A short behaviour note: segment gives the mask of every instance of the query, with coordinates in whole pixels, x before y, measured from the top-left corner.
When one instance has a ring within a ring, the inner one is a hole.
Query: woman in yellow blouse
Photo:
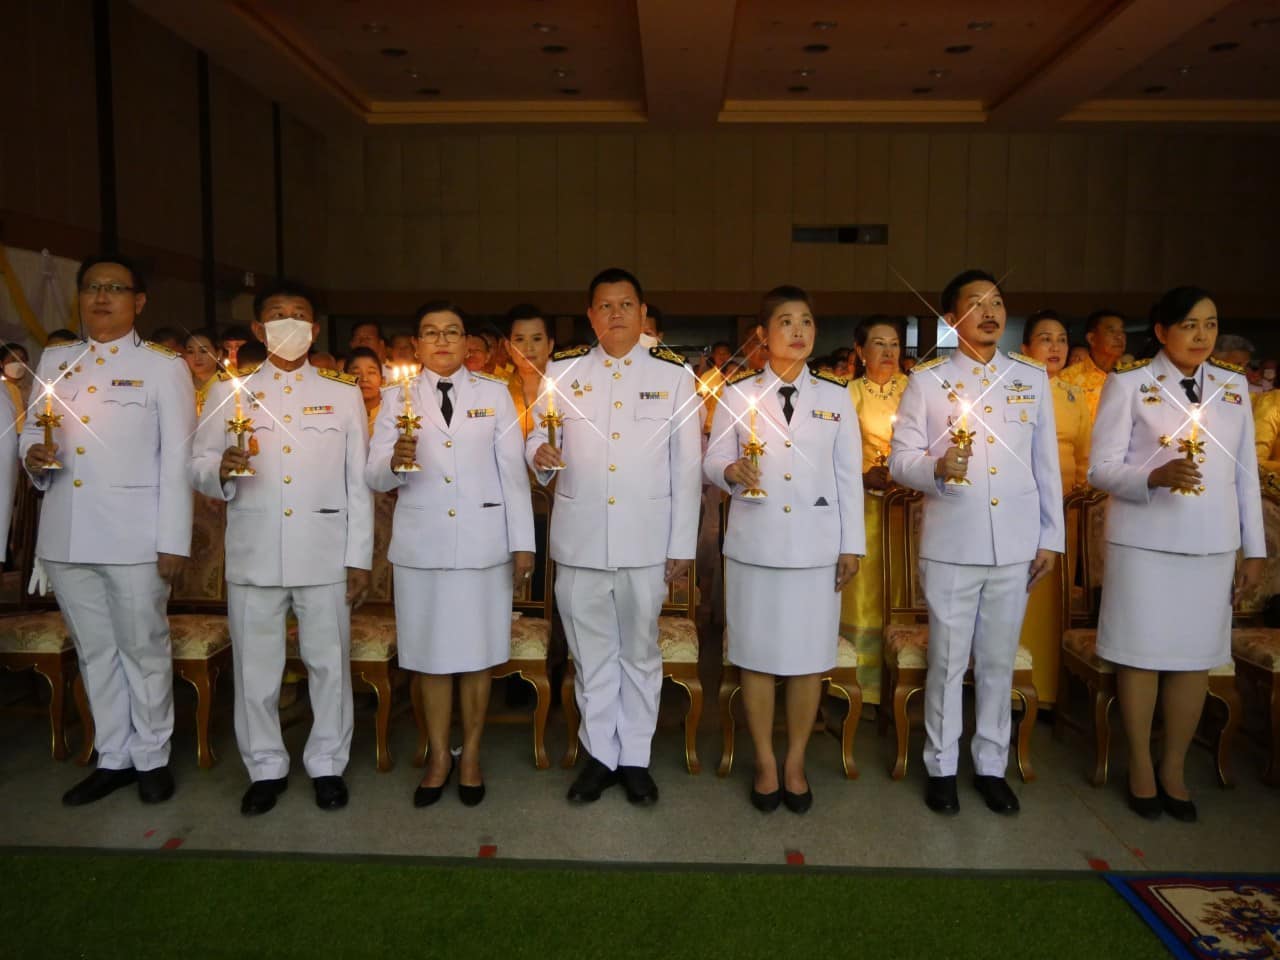
[[[543,313],[533,304],[520,304],[511,308],[506,315],[504,344],[515,368],[508,378],[509,388],[524,436],[528,437],[534,427],[532,409],[542,390],[542,382],[548,361],[554,349],[554,341]]]
[[[899,321],[885,317],[871,317],[861,322],[854,333],[859,374],[848,385],[859,420],[862,445],[866,555],[860,566],[860,572],[842,592],[841,635],[853,643],[858,655],[858,677],[865,703],[879,703],[882,654],[884,589],[882,565],[883,495],[891,482],[886,464],[897,411],[908,377],[899,370],[904,331]]]
[[[211,385],[216,382],[221,363],[220,354],[216,345],[216,338],[212,331],[200,330],[190,334],[185,343],[185,359],[191,373],[195,393],[197,418],[202,414],[206,396]]]
[[[1042,310],[1029,316],[1024,327],[1022,348],[1026,355],[1044,364],[1050,378],[1063,491],[1067,492],[1086,486],[1091,428],[1090,406],[1084,391],[1059,377],[1069,353],[1067,330],[1054,310]],[[1060,578],[1052,576],[1042,579],[1029,597],[1020,643],[1031,651],[1033,656],[1033,677],[1041,704],[1054,704],[1056,697],[1062,627]],[[1067,532],[1074,544],[1074,528]]]

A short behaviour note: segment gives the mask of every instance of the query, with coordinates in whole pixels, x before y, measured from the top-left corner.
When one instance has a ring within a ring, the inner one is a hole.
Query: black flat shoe
[[[1194,801],[1177,799],[1168,794],[1157,778],[1157,799],[1165,811],[1176,820],[1186,823],[1195,823],[1198,819],[1198,814]]]
[[[644,767],[628,766],[619,766],[618,772],[629,802],[636,805],[649,806],[656,804],[659,798],[659,790],[648,769]]]
[[[254,816],[264,814],[274,808],[278,796],[287,790],[288,778],[253,781],[241,800],[241,814],[247,816]]]
[[[769,813],[775,811],[781,803],[783,795],[781,788],[768,793],[761,793],[753,788],[750,792],[750,801],[753,807],[762,812]]]
[[[933,812],[949,816],[958,814],[960,809],[957,788],[957,779],[955,775],[929,778],[926,786],[925,799],[926,804]]]
[[[787,809],[796,814],[806,813],[813,806],[813,796],[811,788],[800,794],[789,792],[784,788],[782,792],[782,800]]]
[[[482,781],[479,785],[465,785],[460,782],[458,789],[459,799],[464,806],[473,807],[477,806],[483,801],[486,791],[485,785]]]
[[[444,790],[452,776],[456,765],[456,759],[451,756],[449,769],[444,780],[440,785],[434,787],[419,785],[416,789],[413,796],[413,805],[418,808],[431,806],[440,800]]]
[[[619,783],[619,772],[612,770],[593,757],[588,756],[586,766],[570,787],[567,795],[569,800],[576,803],[591,803],[599,799],[603,791]]]
[[[329,811],[341,809],[347,806],[349,799],[349,793],[343,777],[336,775],[330,775],[313,778],[316,806],[323,810]]]
[[[1020,805],[1017,797],[1012,790],[1005,778],[993,776],[975,776],[974,785],[990,810],[1001,815],[1013,815],[1020,811]]]
[[[62,795],[62,803],[67,806],[80,806],[94,802],[107,796],[114,791],[137,781],[137,771],[131,767],[120,770],[98,768]]]
[[[1127,802],[1129,809],[1141,817],[1148,820],[1157,820],[1162,816],[1163,806],[1159,794],[1148,797],[1140,797],[1134,794],[1131,787],[1126,787]]]
[[[168,765],[150,770],[138,772],[138,784],[140,799],[145,803],[154,804],[166,801],[174,795],[175,784]]]

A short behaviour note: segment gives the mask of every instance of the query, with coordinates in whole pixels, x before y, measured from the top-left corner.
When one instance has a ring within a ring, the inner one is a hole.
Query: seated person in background
[[[147,339],[151,342],[167,348],[177,354],[181,355],[185,354],[185,345],[186,339],[182,332],[172,327],[163,326],[155,329]]]
[[[532,407],[541,393],[545,370],[554,347],[554,341],[542,311],[532,304],[520,304],[511,308],[506,315],[506,336],[504,342],[507,352],[514,362],[512,374],[508,378],[509,389],[525,438],[533,429]]]
[[[345,373],[354,376],[361,393],[371,435],[381,403],[381,396],[383,384],[382,365],[376,353],[368,348],[358,347],[352,349],[345,363]]]
[[[325,369],[334,372],[341,372],[342,366],[338,359],[334,354],[324,351],[317,351],[310,354],[308,358],[311,366],[321,369]]]
[[[1064,368],[1073,366],[1080,363],[1089,357],[1089,348],[1085,345],[1077,344],[1069,348],[1066,364]]]
[[[846,378],[852,376],[853,370],[850,361],[850,355],[851,351],[847,348],[838,348],[831,356],[832,368],[832,372],[837,376]]]
[[[418,364],[414,343],[413,335],[406,332],[397,332],[390,335],[387,360],[392,365]]]
[[[1219,360],[1243,368],[1246,372],[1249,392],[1254,395],[1264,391],[1258,369],[1252,365],[1255,349],[1252,342],[1240,335],[1228,334],[1219,337],[1215,348],[1214,357]]]
[[[83,339],[72,330],[65,328],[59,328],[48,334],[45,343],[45,347],[54,346],[60,344],[77,342]]]
[[[1259,379],[1263,392],[1268,392],[1274,389],[1277,376],[1277,370],[1278,364],[1276,360],[1272,359],[1263,359],[1259,365]]]
[[[238,365],[240,369],[252,368],[265,362],[267,358],[267,351],[265,345],[255,338],[238,348]]]
[[[1124,317],[1116,310],[1104,309],[1096,311],[1087,318],[1085,335],[1088,346],[1088,355],[1078,362],[1066,367],[1059,375],[1064,383],[1082,390],[1089,406],[1091,422],[1095,420],[1102,387],[1106,377],[1125,354],[1127,342]]]
[[[464,364],[467,370],[471,372],[486,372],[492,360],[491,349],[486,339],[478,333],[466,335],[466,349]]]
[[[642,322],[640,345],[647,349],[662,343],[664,336],[664,316],[662,310],[655,305],[649,304],[647,313]]]
[[[193,332],[188,337],[184,346],[183,354],[191,374],[195,395],[197,417],[202,413],[206,397],[211,384],[215,382],[221,366],[221,359],[214,345],[216,338],[212,331],[207,329]]]
[[[255,343],[256,339],[247,327],[240,325],[231,325],[223,329],[218,345],[221,356],[226,360],[239,364],[246,364],[249,362],[240,357],[238,351],[247,344]],[[265,352],[260,359],[254,362],[260,362],[266,359]]]

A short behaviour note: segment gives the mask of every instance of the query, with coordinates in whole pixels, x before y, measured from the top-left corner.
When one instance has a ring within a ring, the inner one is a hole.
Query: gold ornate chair
[[[393,571],[387,555],[396,500],[393,494],[374,492],[374,539],[370,591],[365,602],[351,614],[349,659],[353,686],[360,684],[372,690],[376,698],[375,727],[375,752],[377,769],[381,772],[389,771],[395,766],[388,745],[389,726],[393,703],[393,688],[398,677],[396,658],[396,628],[393,594]],[[293,622],[286,633],[286,671],[305,678],[306,670],[301,657],[297,624]]]
[[[1067,727],[1083,732],[1091,726],[1094,736],[1094,766],[1088,780],[1095,786],[1105,785],[1108,775],[1111,734],[1110,709],[1116,698],[1115,666],[1096,655],[1097,621],[1102,583],[1100,557],[1105,553],[1105,515],[1107,495],[1094,489],[1070,493],[1063,504],[1069,533],[1067,554],[1059,568],[1063,583],[1063,634],[1059,673],[1059,690],[1054,719],[1054,735],[1060,738]],[[1234,663],[1230,661],[1209,671],[1208,697],[1222,703],[1226,716],[1214,744],[1217,777],[1222,786],[1231,786],[1230,755],[1241,713],[1240,698],[1236,688]],[[1089,695],[1091,718],[1084,724],[1072,716],[1072,680],[1084,686]],[[1075,583],[1077,570],[1080,583]]]
[[[697,754],[697,733],[703,706],[703,692],[698,670],[699,638],[695,622],[698,599],[695,561],[686,575],[671,583],[658,620],[658,642],[662,653],[663,677],[684,689],[690,701],[684,720],[686,766],[690,774],[700,774],[701,764]],[[561,689],[561,700],[566,719],[568,744],[561,766],[568,768],[576,763],[579,748],[578,733],[580,721],[574,690],[575,669],[571,657],[567,662]]]
[[[531,491],[535,525],[541,547],[536,557],[534,575],[522,585],[513,602],[513,614],[520,614],[512,622],[509,660],[493,668],[491,675],[494,679],[516,676],[528,683],[534,690],[535,702],[533,717],[533,749],[536,769],[547,769],[550,765],[545,746],[545,735],[550,706],[551,688],[547,664],[552,632],[553,574],[549,538],[551,497],[547,488],[533,484]],[[429,747],[421,692],[418,683],[411,683],[412,701],[418,738],[413,764],[419,768],[425,764]]]
[[[878,726],[882,735],[888,728],[891,716],[896,733],[896,753],[891,775],[894,780],[905,777],[910,733],[909,703],[914,694],[924,692],[927,672],[928,611],[919,578],[918,542],[923,522],[923,495],[919,492],[896,487],[885,493],[883,536],[883,573],[885,586],[884,641],[881,698]],[[1017,722],[1016,758],[1022,781],[1033,782],[1036,776],[1031,762],[1030,741],[1039,705],[1032,673],[1032,654],[1020,645],[1015,656],[1011,695],[1023,704],[1022,717]],[[901,516],[904,533],[901,543],[895,544],[891,535],[897,516]],[[964,683],[973,684],[972,666],[966,671]]]

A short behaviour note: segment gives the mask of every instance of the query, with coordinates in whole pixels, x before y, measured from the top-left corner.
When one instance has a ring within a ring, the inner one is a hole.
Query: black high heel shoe
[[[456,759],[451,756],[450,767],[445,779],[439,786],[430,787],[421,785],[414,791],[413,802],[414,806],[420,808],[432,805],[439,801],[445,788],[452,776],[456,765]]]
[[[753,788],[750,792],[750,802],[757,810],[767,813],[775,811],[782,801],[783,794],[781,788],[775,790],[769,793],[761,793]]]
[[[1147,820],[1156,820],[1161,817],[1163,810],[1162,800],[1159,794],[1149,797],[1139,797],[1133,793],[1131,787],[1126,787],[1127,799],[1128,806],[1133,812]]]
[[[1157,797],[1152,799],[1161,805],[1164,811],[1175,819],[1185,823],[1194,823],[1199,819],[1195,804],[1190,800],[1180,800],[1169,795],[1157,777]]]
[[[484,800],[486,789],[483,781],[477,785],[465,785],[460,782],[458,789],[459,799],[464,806],[473,807],[477,806]]]

